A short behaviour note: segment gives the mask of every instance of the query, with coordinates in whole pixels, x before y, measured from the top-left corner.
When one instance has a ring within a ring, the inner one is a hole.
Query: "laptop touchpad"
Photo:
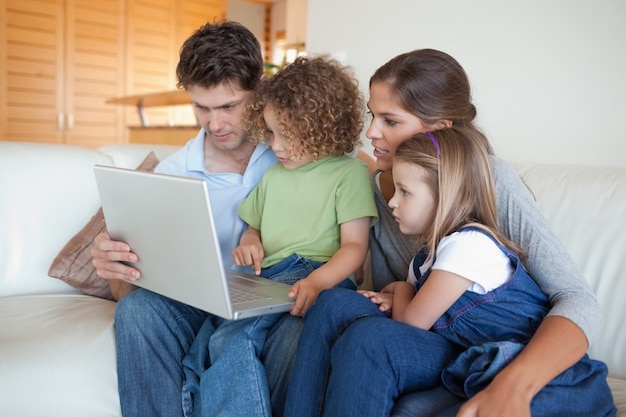
[[[254,277],[248,277],[240,276],[236,275],[231,277],[230,283],[246,287],[253,287],[264,286],[274,284],[274,282],[270,280],[262,278],[255,279]]]

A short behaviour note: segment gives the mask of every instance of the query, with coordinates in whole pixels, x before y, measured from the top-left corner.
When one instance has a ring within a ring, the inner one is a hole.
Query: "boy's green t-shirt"
[[[367,167],[363,162],[355,158],[330,156],[307,164],[294,170],[287,170],[280,162],[268,169],[258,185],[240,205],[238,211],[239,216],[249,225],[260,230],[265,254],[262,264],[263,268],[274,265],[295,253],[305,258],[322,262],[328,261],[340,247],[340,224],[363,217],[371,217],[371,226],[377,221],[378,216],[373,196],[373,183]]]

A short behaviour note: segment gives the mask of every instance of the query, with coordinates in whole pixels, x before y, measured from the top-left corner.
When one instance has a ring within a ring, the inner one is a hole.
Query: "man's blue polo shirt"
[[[204,162],[204,142],[205,132],[202,128],[197,136],[186,144],[183,148],[161,162],[154,172],[203,179],[207,182],[214,217],[221,249],[224,268],[231,268],[233,264],[232,252],[239,243],[240,238],[245,228],[245,223],[238,217],[237,210],[239,204],[259,182],[266,170],[278,161],[270,148],[260,144],[255,149],[244,174],[230,173],[213,173],[206,170]]]

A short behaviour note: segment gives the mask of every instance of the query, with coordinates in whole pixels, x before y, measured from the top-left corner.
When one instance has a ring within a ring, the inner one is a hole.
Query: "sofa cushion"
[[[113,298],[107,282],[96,275],[96,271],[91,262],[91,250],[94,238],[106,229],[102,209],[100,208],[84,227],[67,243],[53,261],[48,272],[50,277],[58,278],[86,294],[112,300]],[[136,169],[142,171],[152,172],[159,162],[154,152],[150,152]]]
[[[0,398],[0,409],[3,416],[113,417],[121,415],[117,387],[115,344],[113,327],[115,303],[82,294],[52,294],[6,297],[0,297],[0,384],[2,391]]]
[[[618,410],[616,417],[622,417],[626,416],[626,380],[617,378],[609,377],[607,380],[611,389],[614,399],[615,406]]]

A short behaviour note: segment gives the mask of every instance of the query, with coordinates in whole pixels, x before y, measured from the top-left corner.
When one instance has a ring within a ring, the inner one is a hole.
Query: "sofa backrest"
[[[626,234],[624,227],[626,220],[626,167],[597,167],[525,164],[516,164],[516,168],[535,196],[538,205],[552,227],[582,271],[597,297],[604,316],[604,322],[595,339],[591,341],[590,356],[606,362],[612,376],[626,378],[626,326],[623,321],[626,311]]]
[[[80,230],[98,210],[99,202],[93,171],[94,164],[112,164],[109,157],[93,149],[64,145],[9,142],[0,142],[0,249],[0,296],[66,292],[74,290],[63,281],[48,277],[47,272],[53,259],[74,234]]]
[[[133,169],[137,167],[143,160],[149,152],[154,152],[157,158],[161,161],[180,149],[180,146],[166,145],[131,144],[130,144],[114,144],[101,147],[98,150],[108,156],[112,161],[114,166]]]
[[[110,145],[99,150],[67,145],[0,141],[0,296],[77,292],[63,281],[48,277],[47,273],[54,258],[69,240],[85,226],[100,206],[93,170],[95,164],[115,165],[130,168],[136,168],[150,151],[154,151],[160,161],[181,147],[128,144]]]

